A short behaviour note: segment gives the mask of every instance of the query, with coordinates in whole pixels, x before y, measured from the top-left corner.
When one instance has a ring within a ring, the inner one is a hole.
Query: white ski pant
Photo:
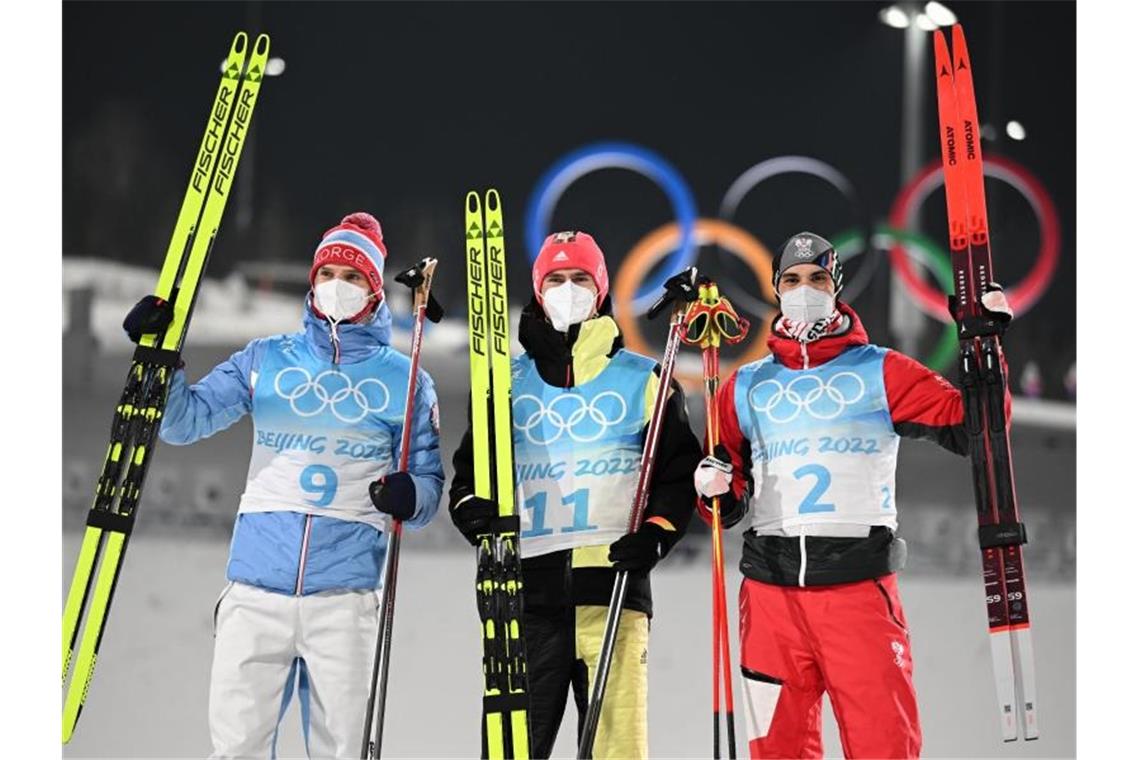
[[[307,750],[311,758],[358,758],[378,623],[379,591],[332,591],[303,596],[283,595],[232,581],[223,592],[215,614],[215,642],[209,700],[209,721],[213,747],[211,758],[274,758],[278,725],[292,697],[296,680]]]

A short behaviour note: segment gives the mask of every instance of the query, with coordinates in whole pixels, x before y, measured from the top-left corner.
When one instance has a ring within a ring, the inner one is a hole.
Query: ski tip
[[[478,213],[481,208],[480,197],[477,191],[467,191],[465,202],[465,206],[468,213]]]
[[[497,189],[491,188],[486,191],[486,203],[488,211],[498,211],[500,208],[500,198]]]
[[[260,56],[267,56],[268,54],[270,43],[270,38],[268,34],[262,33],[256,39],[254,46],[254,53]]]
[[[936,69],[938,77],[951,75],[949,50],[945,36],[941,29],[937,29],[933,31]]]
[[[246,47],[248,43],[248,36],[244,31],[240,31],[235,34],[231,47],[230,55],[244,55],[246,51]]]
[[[954,56],[957,60],[957,68],[970,68],[970,61],[963,29],[960,23],[954,25],[951,30]]]

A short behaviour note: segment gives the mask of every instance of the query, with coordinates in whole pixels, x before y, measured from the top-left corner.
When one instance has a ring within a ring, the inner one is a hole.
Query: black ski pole
[[[682,333],[687,304],[697,298],[696,267],[691,267],[665,281],[665,292],[646,314],[651,319],[672,304],[673,311],[670,322],[670,329],[661,365],[660,378],[652,413],[643,447],[637,487],[632,505],[628,533],[635,532],[641,525],[647,504],[649,487],[666,404]],[[591,758],[615,642],[628,585],[628,571],[617,572],[609,606],[598,661],[595,669],[592,692],[580,739],[577,757],[581,760]]]

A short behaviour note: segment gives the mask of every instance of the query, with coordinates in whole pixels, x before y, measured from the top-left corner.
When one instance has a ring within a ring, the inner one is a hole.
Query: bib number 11
[[[572,506],[572,521],[570,525],[562,527],[559,532],[564,533],[570,533],[596,530],[597,526],[588,524],[589,490],[584,488],[573,492],[561,500],[562,505]],[[546,528],[547,512],[547,493],[543,492],[536,494],[524,502],[524,508],[533,511],[531,523],[531,527],[521,532],[521,538],[535,537],[550,535],[555,532],[554,528]],[[566,510],[559,510],[560,516],[565,516]]]

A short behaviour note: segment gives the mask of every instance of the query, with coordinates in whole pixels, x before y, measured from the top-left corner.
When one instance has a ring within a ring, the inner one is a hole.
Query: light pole
[[[929,2],[920,10],[918,2],[903,2],[884,7],[878,12],[881,22],[904,32],[904,48],[902,100],[902,121],[900,133],[900,163],[901,181],[904,185],[921,167],[923,162],[922,139],[922,112],[927,74],[926,57],[928,33],[939,26],[956,24],[956,17],[949,9],[937,2]],[[889,314],[889,329],[900,350],[909,355],[915,354],[923,325],[920,312],[908,296],[899,276],[892,271]]]

